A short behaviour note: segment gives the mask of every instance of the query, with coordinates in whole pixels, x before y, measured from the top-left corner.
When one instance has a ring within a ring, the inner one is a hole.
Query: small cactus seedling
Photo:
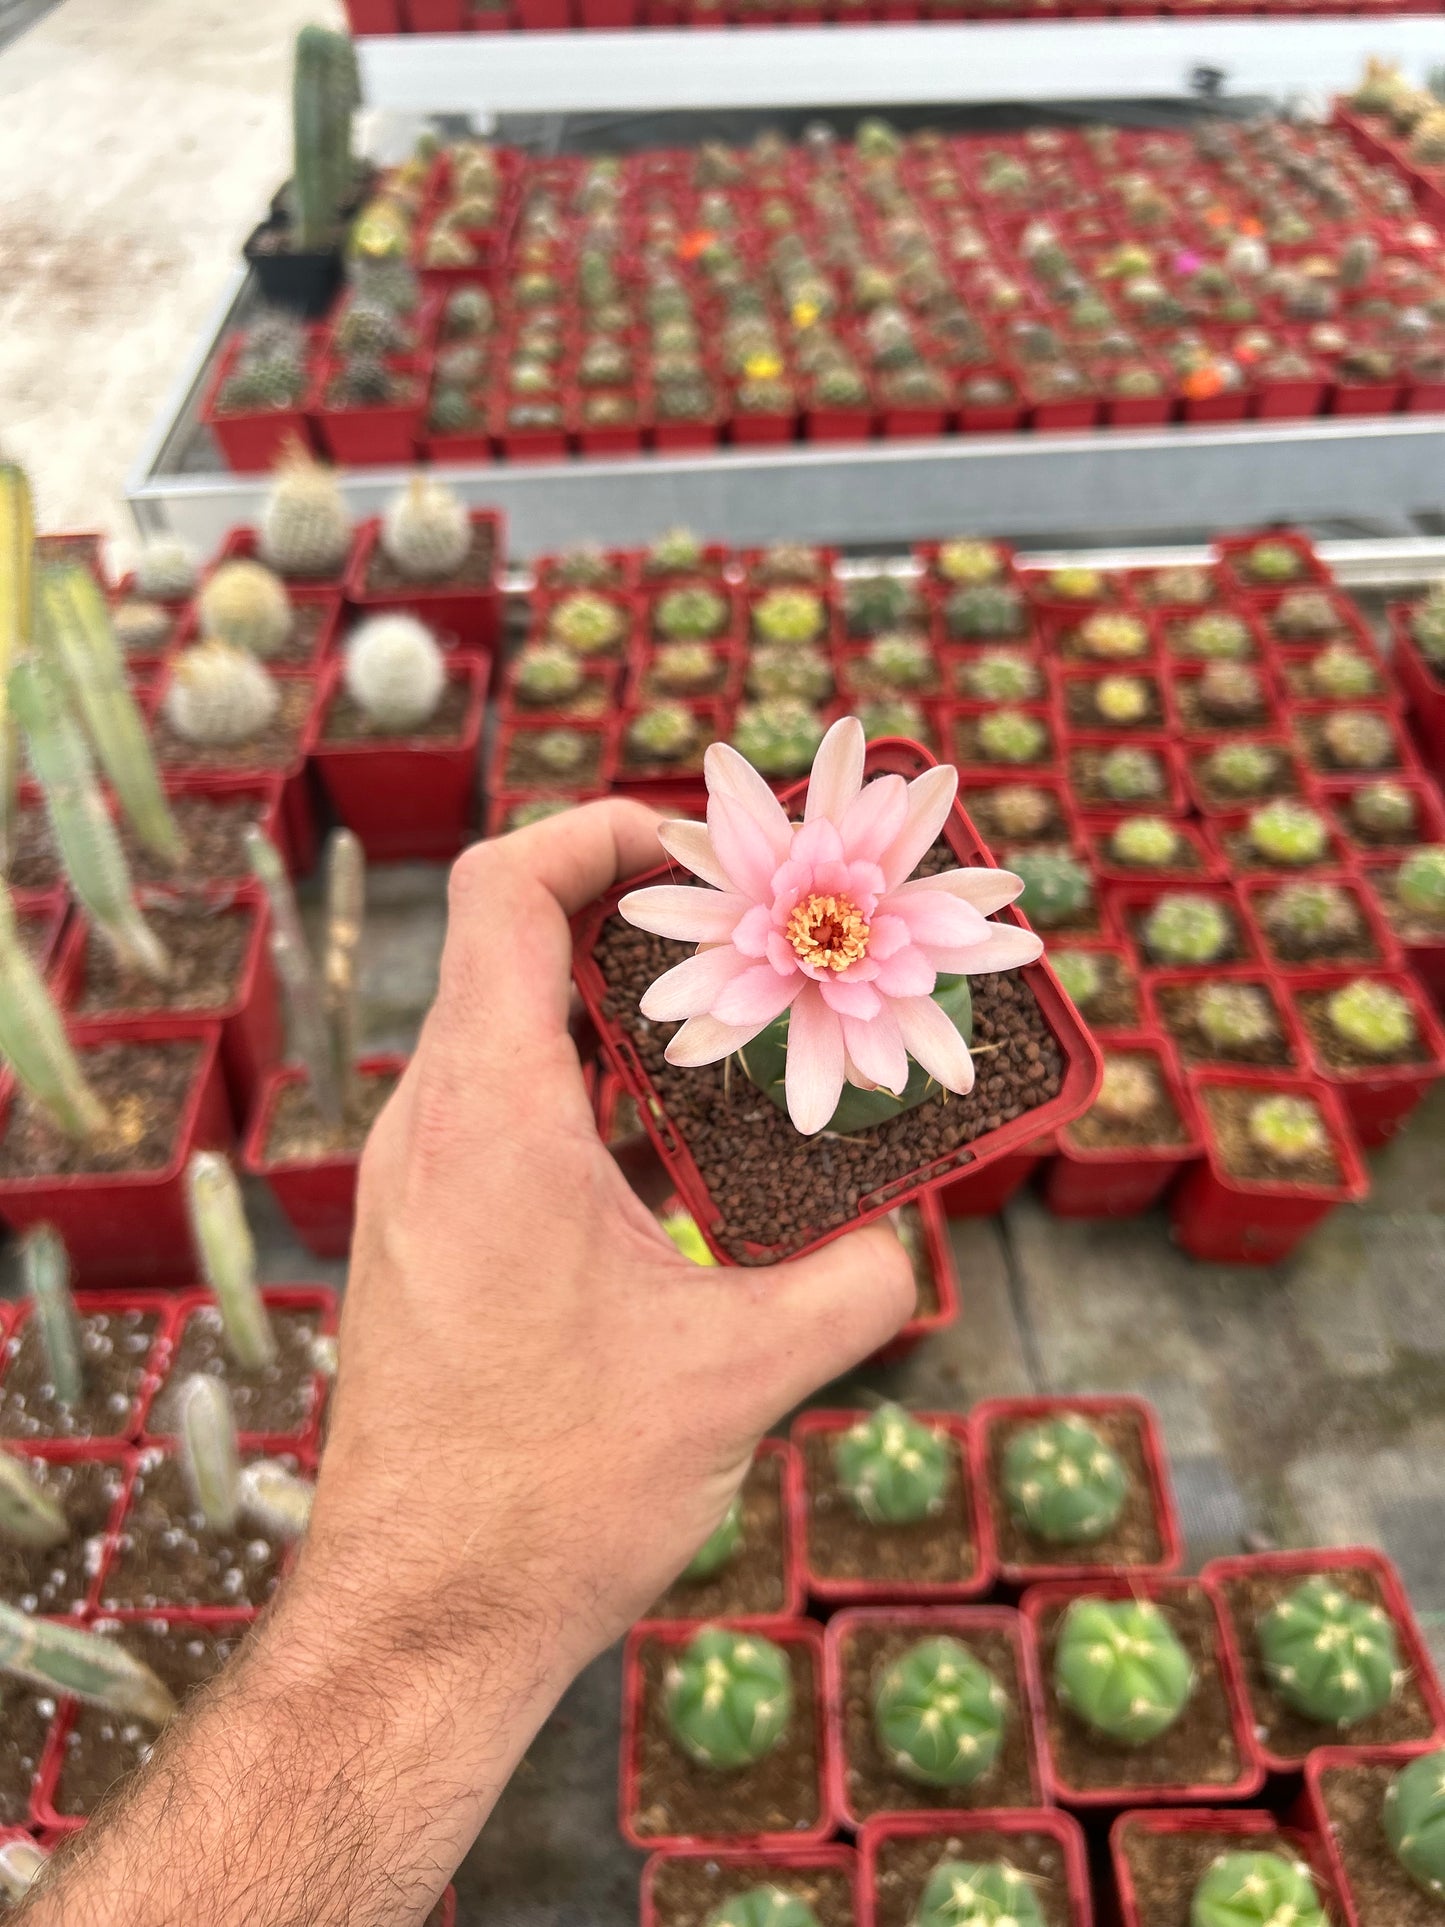
[[[1222,1056],[1235,1056],[1277,1038],[1279,1033],[1273,1004],[1267,991],[1258,985],[1215,982],[1201,986],[1194,1001],[1194,1021],[1208,1044]]]
[[[1037,928],[1047,930],[1078,920],[1091,909],[1093,902],[1093,882],[1089,870],[1066,850],[1028,848],[1010,852],[1007,865],[1024,881],[1019,905]]]
[[[669,702],[655,704],[644,710],[630,722],[627,732],[627,747],[632,756],[642,761],[675,762],[687,756],[696,744],[698,732],[697,719],[684,703]]]
[[[1053,1681],[1059,1698],[1088,1728],[1126,1747],[1148,1745],[1177,1723],[1195,1686],[1195,1671],[1188,1654],[1161,1609],[1149,1600],[1082,1597],[1071,1600],[1057,1632]]]
[[[1440,1900],[1445,1900],[1445,1749],[1422,1755],[1400,1769],[1387,1788],[1382,1805],[1382,1822],[1391,1850],[1402,1869],[1421,1889]]]
[[[467,558],[472,542],[472,527],[467,508],[446,485],[418,474],[387,508],[381,520],[380,545],[387,558],[407,581],[426,583],[444,581],[454,576]]]
[[[180,1388],[179,1423],[184,1471],[191,1496],[212,1532],[228,1533],[234,1530],[239,1514],[238,1492],[240,1468],[235,1422],[229,1395],[221,1379],[205,1372],[191,1375]]]
[[[821,701],[832,693],[833,675],[826,656],[816,649],[786,645],[769,645],[756,649],[750,658],[747,671],[747,688],[749,695],[761,701],[789,698],[808,704]]]
[[[670,590],[659,598],[653,615],[658,634],[669,640],[710,640],[721,634],[727,625],[729,611],[726,597],[703,585]]]
[[[1401,864],[1396,874],[1395,889],[1399,902],[1404,909],[1432,923],[1445,923],[1445,846],[1435,845],[1413,851]]]
[[[1097,956],[1091,952],[1074,949],[1053,951],[1051,960],[1055,973],[1066,993],[1080,1011],[1086,1013],[1103,988],[1103,973]]]
[[[1284,1703],[1306,1718],[1342,1730],[1355,1726],[1387,1705],[1404,1677],[1394,1623],[1381,1607],[1349,1595],[1327,1575],[1312,1575],[1278,1602],[1258,1621],[1257,1634],[1265,1674]]]
[[[771,545],[762,552],[752,567],[752,580],[762,583],[812,583],[826,575],[825,560],[816,548],[805,544],[781,542]]]
[[[1102,792],[1114,802],[1138,802],[1163,795],[1167,786],[1163,764],[1154,752],[1134,746],[1121,746],[1106,753],[1099,764],[1098,783]]]
[[[448,680],[443,652],[430,630],[413,615],[385,614],[365,620],[352,632],[345,647],[343,685],[373,732],[389,736],[403,735],[422,728],[436,713]]]
[[[1350,818],[1358,830],[1368,837],[1398,842],[1407,840],[1416,829],[1417,809],[1413,793],[1402,784],[1383,779],[1362,786],[1351,795],[1348,806]]]
[[[186,742],[201,748],[232,748],[257,740],[276,716],[281,704],[280,688],[258,661],[245,651],[211,639],[184,650],[173,664],[163,703],[166,720],[177,735]]]
[[[21,1901],[31,1892],[49,1864],[49,1851],[27,1836],[16,1836],[0,1845],[0,1893],[9,1901]]]
[[[587,754],[587,739],[581,732],[568,728],[557,728],[537,734],[532,741],[532,750],[538,764],[552,777],[558,780],[564,780],[577,774],[584,766]]]
[[[731,743],[761,774],[771,777],[799,775],[808,769],[825,732],[822,724],[808,704],[788,698],[779,698],[742,706],[737,714]]]
[[[240,1514],[260,1531],[288,1541],[300,1538],[308,1528],[314,1495],[314,1485],[290,1471],[277,1460],[261,1459],[242,1468],[237,1484],[237,1501]]]
[[[754,628],[760,641],[766,645],[796,647],[813,644],[820,639],[826,626],[826,610],[822,598],[812,590],[793,587],[771,589],[755,603],[752,614]]]
[[[969,585],[993,581],[1003,573],[1006,561],[1003,552],[995,543],[977,539],[955,539],[941,544],[937,552],[936,567],[938,574],[951,584]]]
[[[86,1080],[58,1009],[19,936],[12,899],[7,887],[0,881],[0,1054],[30,1098],[66,1136],[80,1143],[102,1138],[112,1120]]]
[[[1265,691],[1262,679],[1254,669],[1243,663],[1222,661],[1208,663],[1195,684],[1200,711],[1209,719],[1223,723],[1245,721],[1261,714],[1265,705]]]
[[[1437,668],[1445,665],[1445,584],[1437,584],[1426,599],[1415,607],[1411,616],[1411,633],[1422,654],[1431,665]]]
[[[883,1755],[904,1778],[930,1786],[968,1786],[983,1780],[993,1769],[1002,1746],[1006,1714],[1006,1695],[988,1670],[963,1643],[946,1635],[920,1640],[887,1667],[874,1689],[874,1727]]]
[[[1099,715],[1110,724],[1123,727],[1140,722],[1148,716],[1151,705],[1150,685],[1142,678],[1120,674],[1110,674],[1099,679],[1094,688],[1095,707]]]
[[[735,1558],[743,1543],[744,1531],[742,1499],[740,1495],[734,1498],[720,1523],[699,1548],[680,1576],[685,1583],[696,1583],[712,1578]]]
[[[1340,628],[1340,621],[1330,597],[1323,591],[1311,589],[1296,589],[1285,594],[1273,612],[1271,622],[1274,632],[1283,640],[1299,643],[1330,637]]]
[[[279,469],[263,509],[257,538],[260,558],[287,579],[335,575],[347,557],[352,539],[352,521],[333,472],[315,461],[298,443],[293,443]]]
[[[659,648],[651,665],[651,678],[657,687],[671,694],[687,696],[705,692],[717,678],[719,667],[718,657],[704,642],[672,642]]]
[[[1256,854],[1272,865],[1284,868],[1297,868],[1319,863],[1327,855],[1329,848],[1328,824],[1318,811],[1292,799],[1282,798],[1254,810],[1248,819],[1247,834],[1249,844]]]
[[[1339,710],[1327,716],[1320,727],[1319,736],[1323,751],[1334,766],[1352,770],[1377,770],[1396,762],[1397,754],[1394,732],[1385,717],[1368,710]]]
[[[1047,578],[1047,587],[1050,594],[1058,600],[1070,602],[1081,602],[1101,600],[1107,592],[1107,585],[1103,572],[1084,566],[1066,566],[1051,571]]]
[[[898,1405],[888,1404],[842,1433],[834,1449],[836,1481],[859,1514],[871,1524],[895,1526],[918,1523],[940,1512],[950,1480],[953,1454],[946,1436],[914,1419]]]
[[[1237,616],[1222,612],[1195,617],[1185,624],[1179,636],[1179,646],[1184,654],[1208,661],[1243,661],[1254,654],[1254,643],[1247,625]]]
[[[1290,1168],[1312,1163],[1329,1150],[1329,1140],[1325,1124],[1315,1104],[1308,1099],[1281,1094],[1259,1100],[1251,1105],[1247,1118],[1247,1133],[1254,1147],[1274,1162]]]
[[[556,643],[543,642],[528,645],[518,657],[514,674],[516,690],[526,702],[547,708],[570,701],[581,691],[585,679],[582,665],[574,653]]]
[[[70,1286],[70,1263],[63,1240],[52,1226],[44,1224],[35,1226],[19,1243],[20,1274],[45,1355],[49,1379],[57,1400],[68,1407],[78,1404],[83,1396],[85,1380],[81,1326],[78,1312]]]
[[[1331,1927],[1308,1864],[1273,1852],[1237,1851],[1218,1855],[1195,1889],[1190,1905],[1189,1927]]]
[[[819,1919],[810,1905],[800,1895],[771,1884],[750,1888],[714,1908],[705,1919],[704,1927],[820,1927]]]
[[[1219,961],[1229,952],[1235,937],[1234,925],[1228,909],[1214,897],[1182,891],[1161,895],[1145,917],[1141,932],[1146,951],[1155,962],[1176,966],[1202,966]]]
[[[1023,652],[1006,649],[990,649],[982,652],[975,661],[966,664],[961,673],[961,685],[965,694],[975,700],[1002,703],[1014,703],[1036,699],[1042,691],[1042,680],[1037,665]]]
[[[136,593],[147,599],[165,602],[183,601],[194,593],[199,575],[195,551],[185,542],[169,537],[156,537],[147,542],[137,555],[133,573],[133,585]]]
[[[1027,627],[1027,609],[1022,593],[1007,582],[997,582],[955,589],[947,598],[944,611],[945,623],[950,638],[960,641],[1007,638],[1022,635]]]
[[[1281,767],[1280,753],[1271,745],[1242,741],[1219,746],[1205,758],[1202,767],[1205,778],[1218,792],[1244,800],[1266,794],[1278,779]]]
[[[1414,1046],[1418,1030],[1410,1000],[1390,985],[1360,977],[1332,992],[1325,1007],[1327,1020],[1334,1035],[1366,1056],[1388,1059],[1403,1054]]]
[[[886,689],[899,691],[919,690],[928,687],[936,672],[933,655],[925,639],[909,632],[890,632],[876,638],[867,651],[868,670]]]
[[[1018,709],[999,709],[981,718],[976,727],[976,740],[980,754],[988,762],[1020,765],[1039,761],[1047,754],[1049,739],[1047,727],[1042,720]]]
[[[0,1538],[15,1544],[41,1549],[60,1544],[70,1535],[64,1511],[36,1481],[21,1461],[7,1454],[0,1453]]]
[[[1113,1123],[1125,1126],[1139,1126],[1165,1099],[1158,1073],[1151,1061],[1145,1058],[1105,1053],[1103,1074],[1099,1090],[1092,1107],[1094,1112]]]
[[[665,532],[649,548],[644,563],[645,572],[651,576],[696,573],[706,567],[705,550],[700,538],[687,528],[679,526]]]
[[[169,1689],[149,1668],[129,1654],[117,1641],[58,1620],[32,1618],[6,1603],[0,1603],[0,1669],[24,1679],[47,1694],[74,1696],[117,1713],[163,1725],[177,1709]]]
[[[706,1627],[697,1634],[667,1669],[664,1686],[667,1718],[674,1741],[695,1763],[721,1771],[736,1771],[760,1761],[781,1742],[790,1724],[794,1701],[791,1663],[785,1650],[758,1634],[734,1632],[722,1627]]]
[[[899,575],[879,574],[854,580],[844,590],[844,606],[847,630],[851,636],[872,637],[902,628],[918,617],[917,593],[911,582]]]
[[[1149,632],[1147,626],[1136,617],[1127,614],[1102,611],[1088,617],[1075,633],[1079,653],[1099,662],[1137,660],[1147,654],[1149,649]]]
[[[292,630],[293,614],[286,588],[278,576],[260,562],[235,560],[220,564],[198,597],[197,609],[203,635],[266,660],[282,650]]]
[[[1305,572],[1306,564],[1298,551],[1288,543],[1269,540],[1256,542],[1241,558],[1240,569],[1251,580],[1271,587],[1297,580]]]
[[[1030,784],[1002,784],[992,792],[989,806],[992,819],[1000,835],[1006,838],[1035,838],[1051,828],[1055,821],[1056,805],[1049,793]]]
[[[911,698],[892,696],[861,704],[856,713],[864,729],[866,739],[871,742],[887,737],[900,737],[912,740],[921,740],[927,735],[928,723],[923,707]]]
[[[1326,645],[1308,666],[1308,681],[1312,693],[1324,698],[1349,700],[1367,696],[1375,692],[1378,680],[1374,666],[1366,654],[1345,642],[1339,641]]]
[[[189,1214],[202,1274],[217,1300],[228,1350],[240,1368],[257,1371],[273,1364],[277,1357],[276,1337],[257,1283],[255,1252],[240,1188],[229,1162],[217,1152],[197,1152],[187,1167],[187,1194]]]
[[[1120,1520],[1129,1491],[1129,1477],[1121,1461],[1097,1430],[1079,1415],[1066,1413],[1016,1430],[1006,1442],[1000,1477],[1010,1515],[1025,1532],[1049,1545],[1092,1544],[1106,1536]]]
[[[1142,870],[1159,870],[1171,868],[1180,861],[1185,847],[1183,836],[1177,827],[1165,818],[1154,816],[1134,816],[1116,825],[1110,834],[1108,845],[1110,856],[1119,863]]]
[[[977,1863],[944,1860],[934,1871],[925,1886],[910,1927],[1048,1927],[1036,1890],[1037,1880],[1004,1861]]]
[[[610,652],[620,643],[626,631],[626,617],[620,605],[590,591],[580,590],[569,593],[561,598],[551,612],[548,625],[550,638],[581,656],[589,657]]]
[[[1260,917],[1266,931],[1281,952],[1296,958],[1334,953],[1359,942],[1366,932],[1359,908],[1351,894],[1340,886],[1325,882],[1301,882],[1283,886],[1267,899]]]

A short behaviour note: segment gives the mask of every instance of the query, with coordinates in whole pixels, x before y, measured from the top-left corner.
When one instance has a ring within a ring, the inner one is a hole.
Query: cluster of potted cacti
[[[1445,109],[1433,89],[1410,82],[1392,61],[1370,58],[1357,89],[1335,102],[1335,120],[1367,159],[1399,168],[1410,182],[1422,210],[1434,220],[1445,216]]]

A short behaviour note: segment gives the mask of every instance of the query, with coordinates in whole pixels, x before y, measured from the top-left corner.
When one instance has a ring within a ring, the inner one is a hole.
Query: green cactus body
[[[241,559],[221,563],[198,596],[197,609],[203,635],[246,650],[263,659],[274,657],[284,646],[292,631],[293,615],[289,597],[282,581],[262,563]]]
[[[1086,1013],[1103,988],[1103,973],[1097,957],[1089,951],[1067,949],[1053,952],[1050,959],[1056,975],[1067,994],[1081,1012]]]
[[[941,1635],[918,1642],[888,1666],[875,1686],[873,1711],[877,1739],[884,1756],[901,1776],[928,1786],[951,1787],[974,1785],[988,1776],[997,1761],[1005,1731],[1006,1698],[1000,1685],[969,1649],[956,1639]]]
[[[633,756],[644,761],[675,762],[687,756],[697,742],[697,719],[685,704],[671,702],[651,705],[632,720],[627,729],[627,747]]]
[[[1445,664],[1445,585],[1437,585],[1428,598],[1416,606],[1411,615],[1411,633],[1421,652],[1428,662],[1437,667]]]
[[[1328,594],[1319,590],[1297,588],[1282,597],[1271,618],[1271,625],[1275,634],[1287,641],[1299,643],[1322,639],[1333,635],[1340,627],[1340,619]]]
[[[51,1225],[37,1225],[20,1240],[19,1255],[22,1281],[44,1349],[49,1377],[58,1401],[70,1407],[78,1404],[83,1396],[85,1379],[80,1318],[70,1286],[70,1263],[63,1240]]]
[[[1172,1727],[1182,1714],[1196,1684],[1193,1664],[1162,1611],[1153,1602],[1141,1599],[1113,1600],[1083,1596],[1070,1602],[1057,1631],[1053,1680],[1059,1698],[1088,1728],[1126,1747],[1147,1745]]]
[[[1093,883],[1089,870],[1065,850],[1039,849],[1014,850],[1007,855],[1007,866],[1023,880],[1024,886],[1019,905],[1037,928],[1047,930],[1075,921],[1089,911],[1093,902]]]
[[[1179,645],[1184,654],[1209,661],[1242,661],[1254,655],[1254,643],[1248,627],[1239,617],[1226,613],[1214,613],[1191,619],[1179,633]]]
[[[1111,857],[1119,863],[1142,870],[1162,870],[1177,866],[1184,852],[1184,839],[1177,827],[1165,818],[1150,816],[1135,816],[1117,824],[1110,834],[1108,847]]]
[[[1270,864],[1288,868],[1304,867],[1321,862],[1329,851],[1329,835],[1327,822],[1317,811],[1292,799],[1281,798],[1253,811],[1248,820],[1247,834],[1250,847]]]
[[[1403,785],[1386,779],[1363,785],[1350,796],[1348,804],[1349,815],[1356,828],[1368,837],[1397,842],[1407,840],[1416,828],[1417,810],[1413,793]]]
[[[1252,1144],[1273,1161],[1287,1167],[1301,1166],[1314,1161],[1329,1150],[1328,1133],[1317,1107],[1308,1099],[1281,1094],[1259,1100],[1251,1106],[1247,1119],[1247,1133]]]
[[[1070,602],[1081,602],[1099,600],[1105,595],[1107,588],[1105,577],[1100,571],[1084,566],[1066,566],[1051,571],[1047,578],[1047,586],[1050,594],[1058,600]]]
[[[1099,679],[1093,688],[1096,712],[1111,725],[1124,727],[1146,720],[1151,706],[1150,685],[1141,678],[1119,674],[1110,674]]]
[[[1076,1414],[1066,1414],[1015,1430],[1005,1445],[1000,1480],[1008,1509],[1015,1523],[1037,1540],[1060,1546],[1091,1544],[1106,1536],[1118,1522],[1129,1494],[1129,1479],[1121,1460],[1093,1426]]]
[[[118,1641],[64,1622],[30,1617],[6,1603],[0,1603],[0,1669],[22,1678],[46,1692],[59,1695],[70,1694],[111,1711],[163,1725],[177,1706],[167,1686],[148,1668],[125,1651]]]
[[[1320,744],[1328,760],[1336,767],[1353,770],[1375,770],[1393,764],[1397,754],[1394,732],[1385,717],[1367,710],[1338,710],[1326,716],[1319,729]]]
[[[850,635],[872,637],[902,628],[917,616],[917,594],[912,584],[903,577],[885,574],[850,581],[843,594],[847,628]]]
[[[1149,649],[1149,633],[1146,625],[1137,618],[1123,613],[1100,611],[1087,618],[1076,633],[1077,648],[1082,655],[1097,661],[1116,661],[1137,660],[1147,654]]]
[[[1291,1860],[1271,1852],[1239,1851],[1218,1855],[1198,1884],[1191,1899],[1189,1927],[1331,1927],[1309,1866],[1300,1860]]]
[[[653,543],[647,554],[644,565],[647,575],[680,575],[699,572],[707,566],[703,543],[692,531],[684,527],[676,527],[666,532]]]
[[[1194,999],[1194,1021],[1209,1045],[1222,1056],[1236,1056],[1278,1038],[1279,1032],[1273,1004],[1267,991],[1257,985],[1216,982],[1202,985]]]
[[[1047,727],[1041,719],[1017,709],[1000,709],[982,717],[977,724],[975,733],[979,752],[989,762],[1019,765],[1039,761],[1047,751],[1049,739]]]
[[[1390,1847],[1400,1866],[1418,1886],[1438,1899],[1445,1900],[1445,1749],[1422,1755],[1400,1769],[1385,1792],[1382,1808],[1382,1822]]]
[[[1180,891],[1161,895],[1145,917],[1141,933],[1146,950],[1154,961],[1175,966],[1203,966],[1220,960],[1231,947],[1235,930],[1227,908],[1213,897],[1197,893]]]
[[[956,589],[947,597],[944,614],[948,635],[955,640],[1005,639],[1022,635],[1027,627],[1027,608],[1022,594],[1008,582],[976,584]]]
[[[748,1889],[716,1907],[706,1917],[703,1927],[820,1927],[818,1916],[804,1899],[782,1887],[774,1885],[762,1885]]]
[[[1388,1705],[1404,1676],[1394,1623],[1381,1607],[1351,1596],[1326,1574],[1311,1576],[1278,1602],[1260,1619],[1256,1631],[1265,1674],[1285,1704],[1306,1718],[1341,1730],[1353,1727]]]
[[[701,642],[678,642],[659,646],[651,666],[651,681],[659,688],[672,694],[693,695],[705,692],[717,679],[719,672],[719,660],[710,647]]]
[[[1353,897],[1342,887],[1327,882],[1303,881],[1282,886],[1265,900],[1260,919],[1271,940],[1284,953],[1294,958],[1330,954],[1357,943],[1366,933],[1362,917]]]
[[[1136,1125],[1144,1121],[1165,1098],[1157,1071],[1151,1058],[1106,1052],[1102,1080],[1092,1107],[1100,1116],[1122,1125]]]
[[[1378,680],[1374,666],[1367,655],[1345,642],[1334,642],[1323,648],[1308,667],[1308,680],[1311,690],[1320,696],[1335,699],[1351,699],[1370,695],[1377,690]]]
[[[584,667],[573,652],[558,644],[544,642],[530,645],[518,656],[515,671],[515,686],[520,696],[531,704],[549,707],[568,702],[580,692],[585,681]]]
[[[799,775],[808,769],[824,734],[824,726],[809,705],[795,699],[775,698],[741,707],[735,721],[732,744],[759,772],[769,777]]]
[[[712,1578],[733,1560],[741,1549],[744,1538],[743,1506],[740,1494],[731,1503],[721,1522],[694,1555],[680,1576],[685,1583],[696,1583]]]
[[[1165,772],[1159,757],[1153,752],[1139,747],[1121,746],[1106,753],[1100,762],[1098,776],[1099,787],[1114,802],[1137,802],[1162,796],[1166,788]]]
[[[794,1699],[791,1663],[784,1649],[756,1633],[737,1633],[722,1627],[708,1627],[699,1632],[668,1667],[664,1685],[667,1719],[675,1744],[696,1763],[720,1771],[738,1771],[761,1760],[781,1742],[791,1721]]]
[[[59,1011],[19,938],[12,899],[7,887],[0,881],[0,1053],[33,1102],[71,1139],[81,1142],[101,1136],[111,1122],[97,1097],[87,1084]]]
[[[809,705],[824,700],[833,691],[833,675],[826,656],[813,648],[800,648],[789,645],[776,645],[758,648],[750,658],[747,673],[748,694],[759,701],[780,698],[792,698]]]
[[[894,1526],[918,1523],[940,1513],[952,1474],[955,1453],[947,1436],[921,1423],[896,1404],[887,1404],[840,1435],[833,1452],[837,1483],[859,1514],[871,1524]]]
[[[0,1845],[0,1894],[8,1901],[17,1902],[25,1899],[49,1865],[49,1851],[27,1836],[17,1835]]]
[[[1264,794],[1278,778],[1281,766],[1279,752],[1271,746],[1247,741],[1224,744],[1204,758],[1203,772],[1207,780],[1223,794],[1244,799]]]
[[[1396,873],[1395,888],[1398,899],[1403,908],[1431,923],[1445,923],[1445,844],[1418,849],[1404,859]]]
[[[1344,1042],[1368,1056],[1385,1060],[1400,1056],[1414,1047],[1418,1031],[1410,1000],[1388,984],[1360,977],[1332,992],[1325,1007],[1330,1028]]]
[[[1006,649],[990,649],[981,652],[977,659],[966,664],[961,673],[961,685],[965,694],[975,700],[1002,703],[1012,703],[1034,700],[1040,696],[1043,685],[1037,665],[1023,652]]]
[[[886,689],[897,691],[915,691],[927,688],[936,675],[936,667],[931,649],[924,638],[907,632],[891,632],[878,637],[870,644],[866,658],[869,671]]]
[[[567,728],[559,728],[538,732],[532,739],[532,751],[538,763],[551,777],[561,780],[575,776],[583,767],[587,754],[587,738],[579,731]]]
[[[620,605],[585,590],[566,594],[551,611],[547,627],[550,637],[584,658],[613,652],[626,633],[626,617]]]
[[[1005,566],[1004,552],[994,543],[982,540],[963,538],[945,542],[939,545],[935,564],[938,574],[946,581],[956,584],[973,584],[991,582],[1003,573]]]
[[[333,239],[340,224],[342,206],[353,185],[352,119],[361,98],[355,52],[349,35],[308,24],[297,35],[293,84],[294,153],[294,197],[298,244],[303,251],[324,247]]]
[[[220,1534],[234,1531],[239,1514],[239,1484],[240,1468],[235,1421],[228,1390],[220,1378],[207,1373],[192,1374],[180,1389],[179,1416],[183,1464],[190,1494],[210,1529]]]
[[[1305,561],[1294,547],[1286,543],[1266,540],[1255,543],[1241,558],[1242,572],[1253,581],[1272,586],[1294,581],[1305,573]]]
[[[977,1863],[944,1860],[934,1871],[925,1886],[910,1927],[1047,1927],[1047,1921],[1035,1889],[1035,1879],[1004,1861]]]
[[[1049,830],[1055,824],[1056,810],[1054,800],[1048,792],[1031,785],[1010,783],[1001,785],[991,792],[989,810],[999,835],[1005,838],[1034,838]]]
[[[256,1280],[255,1247],[247,1222],[241,1190],[229,1162],[219,1153],[199,1152],[192,1156],[186,1172],[188,1209],[202,1274],[217,1300],[229,1353],[244,1370],[261,1370],[274,1365],[278,1355],[274,1329]]]
[[[770,590],[757,600],[752,611],[754,629],[761,642],[776,647],[802,647],[816,643],[823,635],[826,625],[826,609],[821,597],[809,588],[783,587]]]
[[[653,615],[658,634],[670,640],[710,640],[721,634],[727,625],[729,611],[726,597],[707,586],[690,586],[669,591],[659,598]]]

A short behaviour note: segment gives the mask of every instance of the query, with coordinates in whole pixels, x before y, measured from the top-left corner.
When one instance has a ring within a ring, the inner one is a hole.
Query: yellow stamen
[[[841,896],[813,894],[799,901],[791,914],[786,927],[786,937],[803,963],[834,971],[842,971],[867,953],[869,924],[851,900]]]

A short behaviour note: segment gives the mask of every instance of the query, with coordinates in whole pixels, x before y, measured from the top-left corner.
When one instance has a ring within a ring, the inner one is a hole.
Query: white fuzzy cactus
[[[429,630],[413,616],[394,614],[375,617],[359,625],[348,641],[343,676],[346,690],[376,732],[395,736],[420,727],[435,713],[447,680],[443,652]]]
[[[188,544],[173,538],[161,537],[148,542],[138,554],[133,574],[135,590],[141,597],[167,602],[183,600],[193,594],[197,583],[198,567],[196,554]]]
[[[197,601],[202,635],[248,651],[261,658],[271,658],[283,648],[291,631],[293,615],[289,597],[279,576],[259,562],[235,560],[222,564],[208,580]]]
[[[212,748],[239,746],[257,738],[275,717],[280,704],[280,689],[263,667],[248,653],[218,641],[205,641],[185,650],[174,664],[164,703],[165,717],[178,736],[197,746]]]
[[[382,519],[380,539],[384,554],[406,579],[419,582],[442,581],[454,575],[468,556],[473,535],[466,505],[445,485],[419,474],[389,505]]]
[[[352,531],[351,517],[332,471],[318,463],[297,442],[279,467],[275,482],[263,508],[259,532],[260,558],[286,577],[311,577],[334,574],[341,566],[349,550]]]

